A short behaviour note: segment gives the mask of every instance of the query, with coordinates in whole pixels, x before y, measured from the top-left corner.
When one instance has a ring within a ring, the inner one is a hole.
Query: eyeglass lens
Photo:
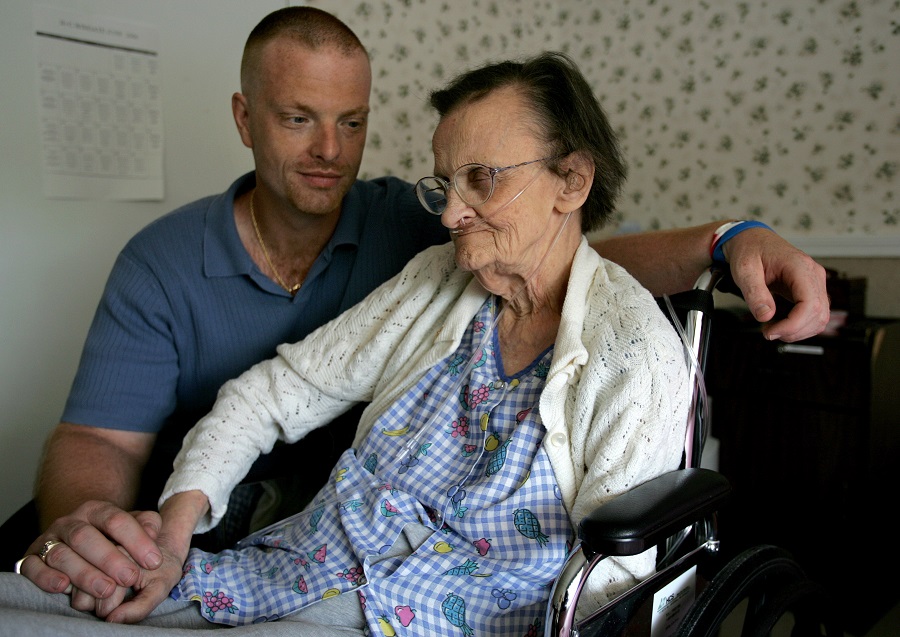
[[[420,202],[426,210],[434,214],[441,214],[446,207],[447,203],[447,189],[444,181],[435,177],[426,177],[419,180],[416,185],[416,194]]]
[[[493,170],[480,164],[467,164],[459,168],[452,177],[452,181],[462,201],[471,206],[477,206],[487,201],[491,196],[493,189]],[[446,208],[449,183],[440,177],[427,177],[420,180],[416,185],[416,193],[422,205],[432,213],[439,214]]]

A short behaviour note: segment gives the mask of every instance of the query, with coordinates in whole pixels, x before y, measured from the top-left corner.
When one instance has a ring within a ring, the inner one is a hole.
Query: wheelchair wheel
[[[773,546],[760,546],[749,549],[729,562],[706,587],[688,613],[678,633],[679,637],[715,637],[726,618],[745,600],[747,604],[741,633],[742,637],[763,637],[769,634],[781,618],[789,614],[795,619],[791,637],[812,636],[840,637],[843,633],[834,620],[823,589],[811,580],[788,552]]]

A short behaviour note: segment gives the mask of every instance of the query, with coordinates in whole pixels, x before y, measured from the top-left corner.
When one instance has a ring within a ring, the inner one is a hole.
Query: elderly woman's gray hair
[[[579,150],[593,159],[595,173],[591,191],[582,209],[582,231],[587,232],[599,228],[608,220],[615,208],[615,203],[626,177],[626,167],[615,135],[603,110],[589,85],[573,61],[562,53],[546,52],[521,61],[507,61],[486,65],[459,75],[446,88],[430,93],[430,103],[442,117],[459,106],[477,100],[500,87],[513,86],[520,89],[535,117],[535,132],[547,145],[547,154],[564,156]],[[548,163],[549,168],[565,178],[558,159]]]

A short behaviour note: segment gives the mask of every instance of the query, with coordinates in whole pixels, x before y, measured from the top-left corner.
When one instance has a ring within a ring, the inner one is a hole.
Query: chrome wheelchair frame
[[[746,604],[740,634],[766,636],[784,615],[791,615],[792,635],[842,637],[843,633],[829,605],[826,592],[806,575],[789,554],[773,546],[760,546],[746,550],[720,569],[715,561],[719,550],[716,511],[727,501],[731,488],[726,478],[717,472],[699,466],[708,428],[707,399],[702,376],[706,361],[715,288],[731,283],[720,270],[711,269],[698,279],[693,289],[658,301],[683,338],[694,387],[689,413],[682,468],[648,481],[595,510],[579,524],[577,540],[552,589],[544,626],[545,637],[586,637],[590,635],[651,634],[646,617],[637,619],[640,628],[625,630],[628,622],[634,623],[637,609],[662,587],[702,562],[713,564],[709,576],[697,578],[705,585],[674,626],[656,634],[668,636],[718,635],[721,625],[739,604]],[[576,623],[575,608],[590,573],[604,558],[636,555],[657,546],[657,572]]]

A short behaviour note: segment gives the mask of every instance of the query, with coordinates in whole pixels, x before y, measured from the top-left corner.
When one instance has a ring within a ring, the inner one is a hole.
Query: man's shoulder
[[[382,208],[393,210],[400,206],[410,206],[416,202],[413,185],[399,178],[391,176],[386,176],[366,180],[360,179],[355,182],[351,191],[356,199],[366,211]]]
[[[389,229],[391,233],[412,237],[415,241],[417,247],[414,253],[427,246],[445,242],[450,239],[446,230],[441,224],[440,217],[427,213],[419,202],[415,193],[414,185],[397,177],[386,176],[367,180],[359,180],[355,183],[351,200],[359,207],[353,213],[360,215],[365,221],[367,230],[374,231],[378,228]]]
[[[201,198],[183,205],[150,222],[135,234],[127,243],[124,252],[144,252],[148,250],[156,251],[163,247],[170,252],[189,245],[192,249],[202,242],[210,211],[214,210],[224,195],[218,194]]]
[[[215,223],[216,219],[211,219],[209,215],[217,215],[217,219],[232,212],[235,193],[244,188],[253,177],[253,173],[248,173],[236,179],[226,191],[210,195],[188,202],[152,221],[134,235],[127,245],[132,248],[142,246],[149,243],[155,245],[161,241],[170,242],[177,245],[186,241],[191,244],[201,240],[205,229],[209,223]]]
[[[176,232],[192,226],[201,226],[205,223],[206,215],[212,205],[222,195],[210,195],[185,204],[167,213],[151,222],[135,235],[139,236],[145,234]]]

